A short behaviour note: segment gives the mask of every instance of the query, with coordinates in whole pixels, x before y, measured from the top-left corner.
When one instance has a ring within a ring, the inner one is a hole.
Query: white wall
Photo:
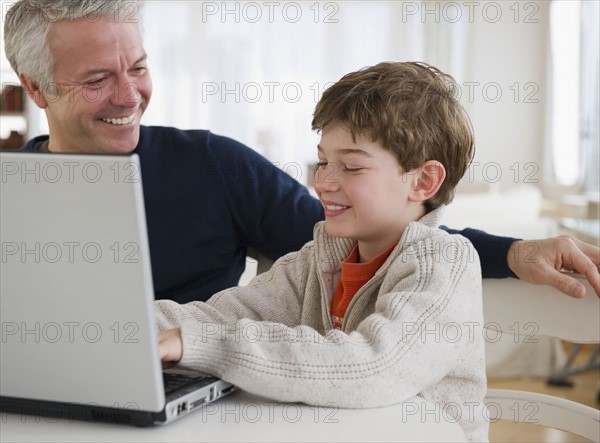
[[[503,172],[499,184],[504,188],[527,182],[541,183],[543,175],[544,122],[547,103],[546,92],[546,66],[548,46],[548,22],[549,2],[542,1],[520,9],[519,21],[515,24],[515,9],[509,9],[509,5],[513,6],[517,3],[503,2],[503,18],[496,23],[477,20],[470,28],[470,43],[468,53],[466,77],[473,82],[479,82],[480,86],[473,86],[472,102],[463,99],[476,131],[477,145],[475,160],[469,175],[476,181],[495,181],[498,171]]]

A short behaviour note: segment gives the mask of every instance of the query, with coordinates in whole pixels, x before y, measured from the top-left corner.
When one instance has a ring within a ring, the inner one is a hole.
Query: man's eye
[[[325,162],[317,162],[316,164],[315,162],[315,167],[318,169],[326,169],[329,163]]]
[[[96,87],[100,86],[105,82],[106,78],[102,77],[104,78],[101,78],[93,80],[87,82],[86,85],[90,87]]]

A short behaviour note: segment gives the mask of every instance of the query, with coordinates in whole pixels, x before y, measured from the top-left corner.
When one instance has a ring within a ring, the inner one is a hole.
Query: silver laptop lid
[[[109,156],[13,153],[0,153],[1,178],[0,189],[0,235],[2,251],[0,278],[0,310],[2,333],[0,353],[0,395],[6,396],[160,412],[165,403],[153,305],[154,301],[139,160],[138,156]]]

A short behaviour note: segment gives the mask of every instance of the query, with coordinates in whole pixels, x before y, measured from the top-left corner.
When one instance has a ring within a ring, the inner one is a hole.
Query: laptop
[[[137,155],[119,156],[1,152],[0,157],[0,239],[1,243],[0,292],[1,339],[0,348],[0,412],[43,415],[58,418],[127,423],[142,426],[169,423],[233,391],[236,387],[222,380],[185,370],[163,370],[159,355],[149,248],[139,159]]]

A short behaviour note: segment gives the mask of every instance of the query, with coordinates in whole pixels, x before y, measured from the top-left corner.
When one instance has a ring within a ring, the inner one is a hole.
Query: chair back
[[[528,337],[533,340],[540,336],[549,336],[576,343],[600,343],[600,300],[585,278],[579,275],[575,275],[587,288],[584,299],[574,299],[548,286],[533,285],[514,279],[493,280],[487,278],[483,283],[484,328],[498,332]],[[595,441],[600,441],[600,410],[555,396],[524,391],[501,389],[489,389],[485,399],[490,421],[503,420],[524,423],[531,423],[562,430]]]

